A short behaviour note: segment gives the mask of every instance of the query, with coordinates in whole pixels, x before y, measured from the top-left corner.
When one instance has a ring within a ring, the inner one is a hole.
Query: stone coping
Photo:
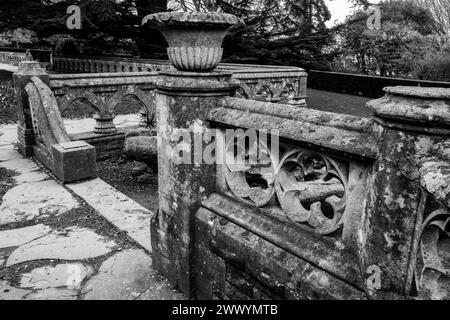
[[[142,25],[148,24],[152,26],[199,26],[230,27],[236,25],[242,25],[244,24],[243,20],[231,14],[215,12],[186,12],[178,11],[176,12],[163,12],[149,15],[144,18],[142,22]]]
[[[87,73],[65,74],[51,74],[50,76],[50,80],[69,79],[76,79],[97,78],[107,78],[130,77],[140,77],[153,76],[158,75],[158,72],[115,72],[113,73]]]
[[[330,124],[318,124],[308,120],[289,119],[282,117],[240,110],[219,107],[211,110],[207,116],[207,120],[215,124],[226,127],[253,129],[257,130],[263,128],[266,130],[276,130],[280,138],[284,138],[304,146],[350,158],[363,159],[376,159],[378,155],[378,148],[375,137],[371,134],[329,125]]]
[[[333,127],[364,133],[372,133],[374,121],[371,119],[349,115],[330,112],[306,108],[300,108],[291,105],[266,102],[251,100],[229,97],[222,99],[217,106],[231,109],[245,111],[251,113],[255,113],[300,121],[305,121],[320,125]]]
[[[155,65],[160,64],[166,66],[171,66],[171,62],[167,60],[149,59],[133,58],[111,57],[76,57],[69,57],[61,56],[59,57],[54,57],[54,61],[61,59],[77,61],[100,61],[105,63],[112,62],[121,63],[119,62],[142,64],[153,64]],[[242,72],[250,71],[253,72],[266,72],[269,70],[280,70],[305,71],[302,68],[293,66],[279,66],[267,65],[249,64],[227,63],[220,63],[217,69],[224,70],[230,70]]]
[[[446,100],[450,99],[450,88],[421,87],[403,86],[398,86],[394,87],[388,87],[384,88],[384,91],[389,94],[420,98],[429,99]]]

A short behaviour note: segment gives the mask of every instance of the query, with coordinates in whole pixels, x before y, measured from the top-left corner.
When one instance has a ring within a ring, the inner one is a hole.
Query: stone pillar
[[[371,101],[367,104],[374,112],[376,135],[378,139],[379,155],[373,166],[372,175],[363,222],[363,226],[358,235],[362,268],[367,280],[367,292],[375,298],[384,298],[393,295],[409,295],[413,269],[411,265],[416,261],[410,261],[412,255],[414,239],[419,236],[420,223],[425,204],[425,197],[419,182],[418,160],[429,152],[432,145],[445,139],[450,135],[450,90],[435,88],[403,87],[390,87],[385,89],[387,94],[381,99]],[[373,280],[379,275],[381,289]]]
[[[35,138],[32,121],[30,108],[27,94],[24,87],[30,82],[31,78],[35,76],[41,79],[45,84],[49,85],[49,76],[44,69],[40,67],[39,63],[34,61],[27,61],[19,63],[19,67],[17,72],[13,74],[13,80],[16,96],[18,115],[18,124],[17,128],[18,132],[18,148],[20,153],[25,156],[31,156],[33,153],[33,146],[35,143]]]
[[[193,278],[194,274],[192,257],[193,249],[193,228],[192,223],[194,214],[199,209],[201,202],[215,189],[215,165],[193,162],[200,159],[194,155],[194,148],[197,152],[205,149],[194,144],[194,134],[191,128],[201,129],[208,126],[203,120],[210,109],[216,106],[221,97],[233,95],[238,86],[229,73],[194,73],[174,71],[161,73],[161,78],[157,83],[156,99],[157,103],[158,159],[159,191],[159,212],[153,217],[151,230],[152,236],[152,248],[154,268],[159,271],[182,291],[186,295],[193,296]],[[180,163],[180,157],[176,156],[181,145],[184,151],[191,152],[190,164]],[[182,132],[189,132],[191,142],[185,138],[179,143],[179,129],[186,129]]]

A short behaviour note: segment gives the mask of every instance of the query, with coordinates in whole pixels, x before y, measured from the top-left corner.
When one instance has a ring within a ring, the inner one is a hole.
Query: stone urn
[[[208,72],[216,68],[222,58],[223,53],[222,42],[228,31],[231,27],[244,24],[242,20],[235,16],[230,14],[214,12],[200,13],[202,12],[163,12],[146,16],[143,20],[141,24],[153,27],[161,31],[168,42],[169,46],[167,50],[168,55],[171,62],[175,68],[181,71],[200,72]]]

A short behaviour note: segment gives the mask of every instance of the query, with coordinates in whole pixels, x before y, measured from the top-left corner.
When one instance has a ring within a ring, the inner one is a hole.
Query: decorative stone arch
[[[294,99],[297,95],[297,93],[294,87],[291,83],[286,83],[280,93],[280,98],[282,99],[289,100]]]
[[[135,86],[128,86],[119,90],[112,96],[111,96],[106,104],[107,108],[107,111],[113,113],[116,107],[127,97],[134,97],[142,107],[146,109],[146,111],[154,115],[155,113],[155,108],[153,99],[151,97]]]
[[[253,94],[251,89],[248,85],[243,82],[241,82],[239,87],[236,92],[236,97],[237,97],[245,99],[253,99]]]
[[[95,112],[100,114],[104,112],[106,108],[104,103],[101,98],[97,97],[92,91],[88,90],[78,90],[76,91],[70,91],[65,94],[59,101],[59,109],[62,115],[70,105],[75,102],[80,100],[88,103]]]
[[[236,91],[236,95],[234,95],[238,98],[247,99],[249,99],[249,97],[247,93],[243,87],[241,85]]]
[[[118,91],[110,98],[106,104],[108,113],[113,113],[118,105],[127,97],[134,97],[141,107],[140,113],[145,123],[146,122],[153,121],[156,115],[156,108],[154,98],[145,93],[136,86],[128,86],[123,88]]]
[[[262,97],[268,101],[271,101],[274,96],[274,94],[272,90],[269,85],[265,84],[261,84],[263,85],[258,85],[256,88],[257,91],[255,92],[254,99],[260,97]],[[264,94],[265,92],[267,95],[266,97]]]

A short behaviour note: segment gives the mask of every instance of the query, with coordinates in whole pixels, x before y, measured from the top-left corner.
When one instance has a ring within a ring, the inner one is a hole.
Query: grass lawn
[[[345,114],[353,115],[363,117],[371,117],[372,112],[368,109],[365,105],[367,101],[372,99],[363,97],[358,96],[336,93],[325,91],[321,91],[313,89],[307,89],[307,107],[313,109],[338,113]]]

